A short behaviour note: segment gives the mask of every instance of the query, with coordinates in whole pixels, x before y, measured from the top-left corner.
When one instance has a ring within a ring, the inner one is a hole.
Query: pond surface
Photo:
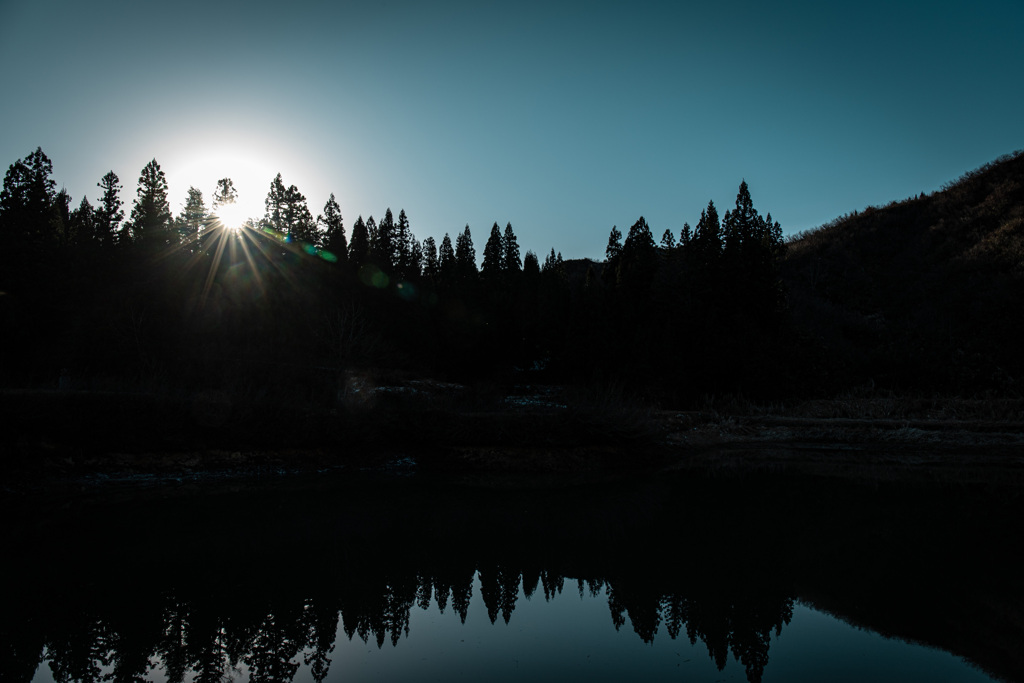
[[[5,557],[16,558],[0,619],[0,680],[20,681],[623,680],[749,681],[872,680],[986,681],[1024,679],[1024,596],[1015,555],[1024,525],[1024,504],[1012,490],[848,482],[768,476],[722,477],[682,474],[585,483],[465,480],[435,477],[352,474],[244,485],[209,485],[6,503]]]

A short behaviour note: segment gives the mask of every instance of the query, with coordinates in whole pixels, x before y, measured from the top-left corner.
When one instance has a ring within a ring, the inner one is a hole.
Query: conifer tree
[[[97,185],[102,191],[99,205],[96,210],[96,231],[97,239],[101,246],[110,247],[116,243],[119,235],[121,223],[125,217],[120,196],[121,186],[118,176],[112,170],[103,176]]]
[[[418,251],[419,245],[411,231],[408,218],[405,211],[401,209],[394,229],[393,240],[393,255],[396,275],[401,279],[407,279],[419,275],[419,259],[414,252]]]
[[[455,256],[456,268],[458,276],[465,281],[474,279],[478,274],[475,250],[473,244],[469,225],[467,224],[463,232],[456,237]]]
[[[167,196],[168,191],[166,176],[154,158],[142,170],[138,181],[137,196],[132,209],[129,227],[132,241],[141,245],[165,245],[176,240],[176,234],[171,235],[171,214]]]
[[[215,213],[219,207],[236,203],[238,194],[233,182],[230,178],[221,178],[217,183],[213,196],[211,206],[211,211]]]
[[[761,230],[763,240],[774,258],[779,259],[785,255],[786,249],[786,245],[779,222],[773,220],[771,214],[768,212]]]
[[[323,248],[337,258],[339,262],[344,263],[347,259],[348,246],[340,208],[333,192],[325,204],[323,214],[317,216],[318,232],[322,234]]]
[[[503,268],[507,273],[519,273],[522,269],[522,265],[520,257],[520,250],[517,239],[510,222],[508,222],[505,228],[502,240]]]
[[[622,250],[622,234],[614,224],[611,230],[606,248],[606,259],[610,264],[615,261],[621,256]]]
[[[201,233],[206,223],[208,214],[201,191],[194,187],[189,187],[188,196],[182,210],[176,222],[180,241],[186,245],[186,249],[193,249],[197,251]]]
[[[369,257],[369,233],[366,225],[360,215],[353,225],[351,242],[350,242],[348,254],[348,261],[356,271],[365,264]]]
[[[449,282],[454,278],[457,269],[455,253],[450,236],[446,233],[439,248],[439,272],[442,280]]]
[[[56,198],[55,183],[51,178],[52,164],[40,147],[22,160],[18,160],[9,167],[4,179],[3,188],[0,192],[0,231],[6,238],[36,243],[55,241],[60,237],[54,230],[52,209]]]
[[[661,239],[661,248],[665,253],[670,252],[676,247],[674,236],[670,229],[666,229]]]
[[[678,247],[684,247],[688,246],[692,238],[691,228],[688,223],[684,222],[684,224],[680,234],[680,237]]]
[[[70,221],[71,228],[70,232],[73,236],[73,242],[79,245],[96,244],[98,240],[97,233],[97,211],[84,195],[82,200],[77,208],[71,212]]]
[[[286,208],[287,198],[287,190],[283,183],[282,175],[279,172],[271,182],[265,202],[265,215],[262,223],[268,228],[280,233],[285,233],[286,231],[283,219],[283,215]]]
[[[368,217],[366,224],[366,230],[368,238],[368,251],[366,257],[368,262],[373,261],[376,247],[379,235],[379,229],[376,221],[372,215]]]
[[[423,240],[422,250],[423,272],[424,276],[431,278],[436,278],[439,273],[439,265],[437,247],[434,239],[431,235]]]
[[[524,256],[523,265],[523,270],[524,276],[532,277],[540,274],[540,266],[538,256],[532,251],[528,250]]]
[[[751,257],[743,255],[761,242],[761,235],[764,223],[754,208],[747,183],[743,180],[739,186],[734,209],[727,211],[722,222],[722,230],[724,238],[724,254],[727,260],[732,261],[737,268]]]
[[[50,211],[48,234],[54,237],[63,245],[71,244],[74,238],[71,232],[70,209],[71,197],[63,187],[55,196],[51,204]]]
[[[691,241],[692,249],[696,252],[699,265],[707,266],[719,258],[722,248],[722,240],[721,227],[717,211],[712,200],[704,210],[703,210]]]
[[[631,227],[623,246],[618,269],[618,281],[635,303],[639,303],[645,299],[653,281],[658,262],[658,255],[651,231],[642,215]]]
[[[622,244],[622,233],[613,224],[606,247],[605,263],[602,273],[602,279],[606,287],[612,287],[618,282],[619,264],[620,266],[623,245]]]
[[[393,275],[395,271],[395,257],[396,247],[394,218],[391,209],[387,208],[383,217],[377,226],[376,231],[372,233],[371,252],[374,263],[385,272]]]
[[[414,237],[410,242],[408,264],[405,269],[403,274],[405,278],[410,279],[419,278],[422,272],[423,256],[423,252],[420,244]]]
[[[492,279],[497,277],[501,273],[503,266],[502,241],[501,232],[496,221],[492,227],[490,234],[484,248],[481,275],[486,278]]]
[[[317,231],[315,222],[308,208],[305,197],[295,185],[290,185],[285,192],[281,216],[283,231],[287,236],[289,241],[305,243],[314,246],[320,246],[320,236]]]

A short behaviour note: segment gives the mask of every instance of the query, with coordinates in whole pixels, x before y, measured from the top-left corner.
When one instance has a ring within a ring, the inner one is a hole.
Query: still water
[[[1022,680],[1024,597],[1015,560],[1024,506],[1011,489],[894,485],[764,476],[713,478],[689,474],[592,482],[480,480],[345,473],[310,479],[243,485],[210,484],[10,502],[4,556],[16,559],[0,624],[3,681],[293,681],[434,680],[937,681]]]

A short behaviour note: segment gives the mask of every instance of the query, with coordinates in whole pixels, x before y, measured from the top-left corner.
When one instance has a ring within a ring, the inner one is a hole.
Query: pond
[[[761,475],[714,477],[685,473],[580,482],[342,473],[310,478],[161,487],[5,502],[4,563],[11,566],[1,624],[3,680],[26,681],[618,680],[625,679],[707,681],[899,680],[960,681],[1024,680],[1024,595],[1015,558],[1024,519],[1024,504],[1012,489],[893,484]]]

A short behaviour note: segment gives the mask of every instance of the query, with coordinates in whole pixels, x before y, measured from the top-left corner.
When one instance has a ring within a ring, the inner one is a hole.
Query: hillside
[[[782,270],[800,355],[797,362],[803,381],[838,389],[862,386],[931,391],[1019,393],[1024,374],[1024,360],[1020,352],[1024,326],[1024,153],[1016,152],[969,173],[935,193],[850,214],[791,240]]]

